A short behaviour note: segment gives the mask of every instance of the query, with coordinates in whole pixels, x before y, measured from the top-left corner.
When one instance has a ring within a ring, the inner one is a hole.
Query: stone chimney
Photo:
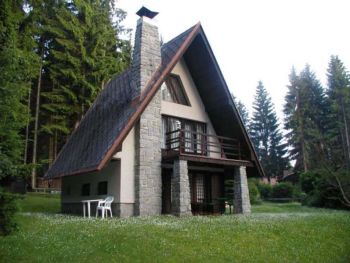
[[[132,98],[139,96],[145,86],[153,74],[161,63],[161,56],[160,43],[158,31],[158,28],[155,24],[154,20],[151,19],[159,13],[151,11],[144,7],[142,7],[137,13],[140,17],[137,22],[135,37],[134,48],[132,62],[132,68],[133,80],[135,84],[133,88],[132,94]]]
[[[161,214],[162,208],[162,181],[161,174],[162,170],[161,165],[162,160],[161,151],[161,140],[162,136],[161,129],[162,124],[161,119],[161,95],[160,90],[158,90],[142,114],[134,129],[135,131],[135,196],[134,215],[143,216]],[[157,69],[161,62],[161,58],[160,43],[158,33],[158,29],[150,18],[153,18],[157,13],[151,11],[143,7],[137,13],[140,17],[137,23],[137,27],[135,37],[135,42],[132,66],[133,79],[134,83],[132,92],[134,98],[140,95],[150,79]]]

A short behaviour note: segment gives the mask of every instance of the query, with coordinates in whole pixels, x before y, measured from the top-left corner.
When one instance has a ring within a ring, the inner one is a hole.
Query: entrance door
[[[190,181],[191,201],[191,205],[192,213],[195,214],[205,214],[209,212],[209,205],[211,202],[211,178],[210,174],[203,172],[190,172]]]
[[[162,174],[162,213],[165,214],[170,214],[171,212],[171,181],[172,171],[168,169],[163,169]]]

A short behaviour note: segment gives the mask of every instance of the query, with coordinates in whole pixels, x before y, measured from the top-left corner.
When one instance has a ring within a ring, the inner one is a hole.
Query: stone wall
[[[174,160],[173,170],[173,174],[171,182],[172,200],[172,213],[175,215],[182,216],[187,215],[191,215],[191,202],[190,189],[188,172],[188,168],[187,161],[183,160]]]
[[[246,172],[246,168],[245,166],[235,167],[234,178],[234,207],[235,213],[243,213],[243,214],[252,212],[251,211],[251,206],[250,202],[248,184]]]

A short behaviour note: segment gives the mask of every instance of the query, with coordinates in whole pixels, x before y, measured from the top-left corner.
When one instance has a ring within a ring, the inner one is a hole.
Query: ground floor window
[[[108,189],[108,182],[106,181],[102,181],[104,182],[100,182],[98,183],[98,187],[97,191],[98,195],[107,195]]]
[[[88,183],[84,184],[83,183],[81,190],[81,195],[84,196],[89,196],[90,194],[90,184]]]

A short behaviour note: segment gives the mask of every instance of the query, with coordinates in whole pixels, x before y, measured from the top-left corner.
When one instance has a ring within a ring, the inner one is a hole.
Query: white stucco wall
[[[121,164],[120,183],[120,203],[134,203],[135,199],[134,183],[135,179],[134,173],[135,161],[135,132],[134,127],[129,133],[124,141],[122,145],[122,151],[116,153],[114,157],[120,159]]]
[[[62,178],[62,203],[73,203],[88,199],[102,199],[110,195],[114,196],[114,202],[119,202],[120,182],[120,161],[110,161],[107,166],[100,171],[82,174],[78,175],[66,176]],[[108,186],[107,195],[97,195],[98,182],[108,181]],[[82,196],[81,193],[82,189],[82,185],[89,183],[90,185],[90,196]],[[66,193],[70,190],[70,194]]]
[[[162,101],[161,110],[161,114],[171,116],[207,123],[207,133],[211,135],[216,135],[216,133],[211,122],[207,113],[206,113],[204,105],[199,94],[196,86],[189,72],[185,62],[181,59],[176,65],[173,70],[172,73],[180,76],[182,82],[186,93],[190,102],[191,106],[188,106],[170,102]],[[209,157],[220,158],[220,154],[211,153]],[[209,141],[217,143],[217,139],[211,137]],[[219,151],[219,148],[212,149],[210,150]]]

